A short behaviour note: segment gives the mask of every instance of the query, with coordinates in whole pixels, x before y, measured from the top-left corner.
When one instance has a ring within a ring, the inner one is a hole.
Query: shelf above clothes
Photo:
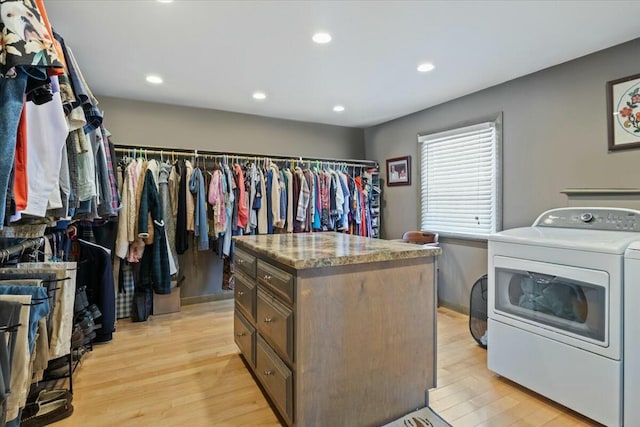
[[[591,196],[596,195],[600,196],[605,195],[605,196],[626,195],[640,195],[640,188],[567,188],[560,191],[560,193],[565,194],[569,196]]]

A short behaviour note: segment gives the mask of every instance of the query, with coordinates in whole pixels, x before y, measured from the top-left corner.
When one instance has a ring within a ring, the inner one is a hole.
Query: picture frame
[[[403,157],[399,157],[388,159],[386,160],[387,176],[387,186],[396,186],[411,185],[411,156],[405,156]]]
[[[608,138],[608,150],[611,151],[640,148],[640,74],[634,75],[606,82],[607,110]]]

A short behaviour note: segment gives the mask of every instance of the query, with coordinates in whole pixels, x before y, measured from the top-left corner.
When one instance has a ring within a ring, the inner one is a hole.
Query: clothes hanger
[[[40,300],[32,299],[32,301],[37,301],[39,302],[27,304],[23,303],[20,305],[27,307],[29,307],[41,305],[44,303],[44,300]],[[48,301],[48,298],[47,299]]]
[[[13,332],[23,324],[19,323],[17,324],[6,326],[2,326],[0,327],[0,331],[7,332]]]
[[[71,279],[71,277],[67,277],[63,278],[53,279],[42,280],[43,283],[54,283],[66,281]],[[50,289],[52,290],[56,290],[61,288],[54,288],[56,289]]]

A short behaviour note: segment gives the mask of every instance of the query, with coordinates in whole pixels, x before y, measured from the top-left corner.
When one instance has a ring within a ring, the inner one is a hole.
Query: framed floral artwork
[[[405,156],[386,160],[387,170],[387,185],[390,186],[411,185],[411,181],[410,156]]]
[[[607,82],[606,86],[607,90],[608,138],[608,148],[610,151],[636,148],[640,148],[640,74],[631,76]]]

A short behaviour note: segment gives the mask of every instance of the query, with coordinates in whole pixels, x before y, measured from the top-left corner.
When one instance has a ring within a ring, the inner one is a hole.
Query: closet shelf
[[[640,188],[567,188],[560,191],[560,192],[569,196],[598,195],[640,195]]]

